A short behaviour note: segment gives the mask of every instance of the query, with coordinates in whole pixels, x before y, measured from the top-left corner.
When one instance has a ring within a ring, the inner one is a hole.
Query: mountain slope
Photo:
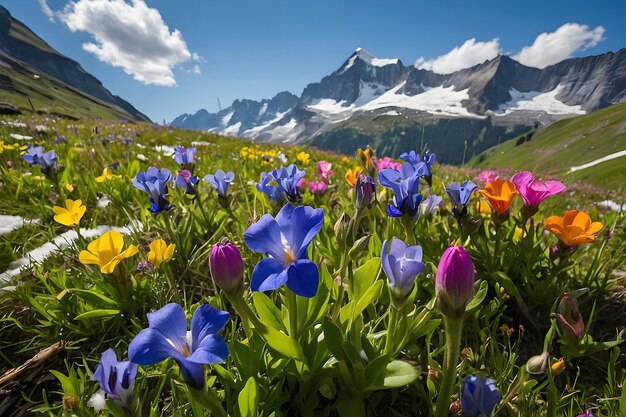
[[[587,113],[626,100],[626,49],[597,56],[569,59],[542,69],[527,67],[506,56],[500,56],[478,65],[449,74],[438,74],[427,70],[404,66],[399,59],[378,59],[359,47],[339,68],[318,82],[309,84],[293,106],[279,118],[263,123],[249,116],[248,125],[227,117],[239,101],[235,101],[232,107],[214,114],[202,110],[191,117],[184,115],[171,123],[176,127],[207,130],[271,142],[304,142],[324,149],[351,152],[368,144],[396,156],[418,142],[439,154],[441,162],[460,163],[488,148],[536,127],[545,126],[561,119]],[[254,117],[257,108],[252,106],[248,112]]]
[[[513,140],[490,149],[476,157],[470,164],[487,168],[509,168],[542,172],[586,180],[593,183],[610,187],[623,187],[626,176],[626,103],[620,103],[589,114],[559,121],[533,135],[529,140]]]
[[[94,116],[119,118],[149,121],[147,117],[121,98],[112,94],[94,77],[88,73],[76,62],[58,53],[22,23],[11,16],[7,9],[0,6],[0,100],[9,102],[22,109],[31,110],[27,97],[30,98],[35,110],[60,113],[72,116]]]

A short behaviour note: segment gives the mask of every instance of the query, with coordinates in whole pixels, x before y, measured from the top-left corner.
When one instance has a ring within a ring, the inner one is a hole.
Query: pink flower
[[[551,181],[543,182],[538,180],[534,180],[531,172],[526,171],[515,174],[511,180],[515,185],[524,202],[524,205],[533,208],[537,208],[543,200],[550,196],[560,193],[566,189],[565,185],[558,181]]]
[[[316,196],[323,196],[327,191],[327,184],[323,181],[312,181],[308,183],[309,189],[309,191]]]
[[[328,182],[329,178],[329,176],[333,174],[332,167],[332,163],[330,163],[326,161],[319,161],[317,165],[318,171],[324,182]]]
[[[299,192],[302,193],[306,190],[307,180],[306,182],[305,178],[301,178],[297,183],[296,186],[297,187]]]
[[[483,170],[477,177],[478,180],[484,183],[488,183],[495,180],[499,178],[498,174],[495,171],[491,170]]]
[[[373,158],[373,160],[376,166],[377,170],[388,169],[393,169],[399,171],[401,167],[400,163],[395,161],[388,157],[382,157],[384,158],[376,159],[378,158]]]

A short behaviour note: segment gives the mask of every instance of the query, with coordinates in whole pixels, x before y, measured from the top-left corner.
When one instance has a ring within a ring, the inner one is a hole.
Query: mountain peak
[[[359,46],[352,55],[348,59],[341,72],[345,71],[353,66],[357,60],[364,62],[366,65],[374,67],[383,67],[389,65],[396,65],[401,62],[396,58],[378,58],[374,56]]]

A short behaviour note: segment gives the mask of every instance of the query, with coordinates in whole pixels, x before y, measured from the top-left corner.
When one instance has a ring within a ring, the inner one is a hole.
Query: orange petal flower
[[[491,207],[499,214],[505,213],[509,208],[513,200],[518,193],[514,183],[498,178],[486,184],[485,188],[479,192],[487,199]]]
[[[563,217],[557,216],[551,216],[546,219],[544,223],[544,227],[555,235],[567,246],[575,246],[584,243],[589,243],[594,241],[598,233],[602,230],[603,226],[601,222],[592,222],[588,214],[585,212],[577,210],[568,210]]]
[[[350,187],[354,187],[358,178],[361,173],[363,169],[362,167],[354,167],[356,168],[347,171],[345,175],[345,178]]]

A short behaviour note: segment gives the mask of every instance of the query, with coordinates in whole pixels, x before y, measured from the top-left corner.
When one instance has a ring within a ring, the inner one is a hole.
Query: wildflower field
[[[0,118],[0,415],[95,416],[436,416],[626,416],[625,357],[621,352],[626,322],[624,243],[626,239],[624,214],[593,203],[623,197],[623,190],[606,190],[562,178],[548,178],[540,172],[481,171],[440,165],[432,153],[408,149],[397,161],[364,148],[355,155],[343,156],[301,147],[266,145],[146,124]]]

